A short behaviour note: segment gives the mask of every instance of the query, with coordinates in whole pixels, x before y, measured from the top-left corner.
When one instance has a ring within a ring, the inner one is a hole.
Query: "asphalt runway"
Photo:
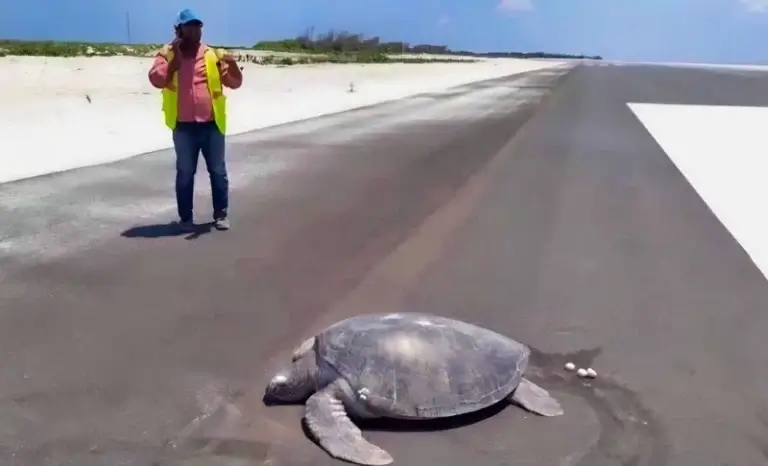
[[[225,465],[318,466],[338,464],[307,439],[301,429],[301,407],[264,407],[260,401],[266,379],[288,361],[293,346],[334,320],[364,312],[414,310],[468,319],[524,341],[535,349],[530,376],[560,399],[567,414],[556,418],[539,418],[510,405],[453,423],[422,428],[382,423],[367,426],[366,437],[391,452],[397,465],[509,465],[648,466],[755,465],[768,463],[768,377],[765,372],[768,290],[766,280],[629,109],[626,102],[761,105],[768,101],[768,78],[760,72],[593,65],[528,73],[230,138],[233,230],[175,237],[163,223],[174,217],[172,156],[166,150],[110,164],[0,186],[0,465]],[[198,189],[198,222],[210,213],[209,186],[201,161]],[[589,384],[562,370],[566,360],[594,367],[600,376]]]

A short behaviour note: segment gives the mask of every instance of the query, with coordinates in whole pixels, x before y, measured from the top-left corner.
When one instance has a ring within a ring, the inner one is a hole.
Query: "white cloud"
[[[739,0],[740,2],[748,11],[758,13],[763,13],[768,12],[768,0]]]
[[[534,9],[532,2],[532,0],[501,0],[497,7],[497,10],[506,12],[530,11]]]
[[[444,15],[439,18],[437,23],[439,26],[443,26],[447,25],[451,22],[451,18],[445,15]]]

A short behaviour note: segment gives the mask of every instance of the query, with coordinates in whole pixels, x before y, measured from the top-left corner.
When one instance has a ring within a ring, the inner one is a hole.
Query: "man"
[[[187,233],[195,230],[193,214],[194,182],[199,155],[201,151],[209,174],[212,194],[214,227],[224,231],[231,227],[228,217],[229,199],[229,184],[225,159],[226,101],[222,86],[237,90],[242,84],[242,73],[234,57],[221,51],[216,51],[201,42],[203,22],[192,11],[186,8],[178,14],[175,24],[176,38],[159,52],[149,72],[149,79],[153,86],[161,90],[166,125],[171,129],[176,156],[176,175],[175,186],[180,227]]]

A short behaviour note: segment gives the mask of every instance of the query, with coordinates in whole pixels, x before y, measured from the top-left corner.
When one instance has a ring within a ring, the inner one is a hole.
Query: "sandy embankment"
[[[5,112],[0,113],[0,150],[4,162],[0,168],[0,182],[117,160],[171,146],[170,133],[163,124],[159,92],[148,83],[147,75],[152,59],[131,57],[87,58],[0,57],[0,85],[5,91]],[[538,69],[559,66],[564,62],[509,59],[494,59],[473,63],[333,65],[329,64],[282,67],[245,64],[245,82],[241,89],[229,92],[229,134],[233,134],[325,114],[496,77]],[[348,92],[350,83],[354,83],[355,93]]]

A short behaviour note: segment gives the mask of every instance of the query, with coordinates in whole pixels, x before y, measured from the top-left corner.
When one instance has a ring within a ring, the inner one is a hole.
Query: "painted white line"
[[[680,105],[628,103],[629,107],[639,119],[717,217],[739,243],[763,274],[768,278],[768,214],[765,209],[768,198],[768,130],[768,108],[762,107]]]

